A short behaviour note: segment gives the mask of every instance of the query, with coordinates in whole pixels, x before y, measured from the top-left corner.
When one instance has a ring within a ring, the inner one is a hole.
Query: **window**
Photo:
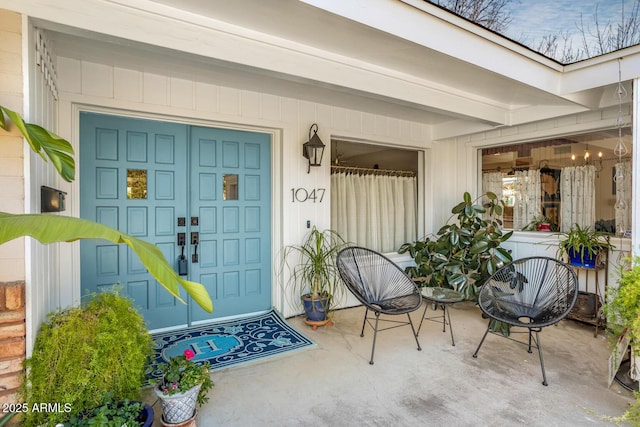
[[[416,241],[417,235],[418,192],[417,187],[418,151],[364,143],[332,140],[331,193],[331,226],[347,241],[382,252],[396,252],[403,243]]]
[[[486,148],[481,149],[483,193],[489,191],[496,193],[506,203],[503,218],[505,228],[520,230],[526,228],[537,217],[547,217],[553,230],[567,231],[574,223],[621,235],[629,232],[631,228],[631,128],[622,128],[620,136],[616,129],[519,144]],[[621,142],[627,150],[626,154],[618,155]]]

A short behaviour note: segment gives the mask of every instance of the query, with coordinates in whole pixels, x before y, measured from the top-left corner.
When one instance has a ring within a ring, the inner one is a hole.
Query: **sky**
[[[504,35],[531,47],[537,45],[544,35],[556,34],[560,31],[568,31],[575,36],[573,43],[574,47],[583,45],[578,37],[579,31],[577,27],[582,17],[585,27],[595,30],[595,15],[597,9],[598,21],[602,24],[620,22],[621,18],[622,7],[624,6],[625,17],[628,17],[636,0],[511,0],[506,7],[513,17],[512,21]]]

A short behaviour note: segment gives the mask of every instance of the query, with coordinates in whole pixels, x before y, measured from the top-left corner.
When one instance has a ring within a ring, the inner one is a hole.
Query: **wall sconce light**
[[[321,163],[325,146],[317,135],[318,127],[315,123],[310,127],[309,134],[309,140],[303,144],[303,155],[308,161],[308,173],[310,173],[310,166],[321,166]]]
[[[66,192],[45,186],[41,186],[41,212],[58,212],[65,211],[66,207]]]

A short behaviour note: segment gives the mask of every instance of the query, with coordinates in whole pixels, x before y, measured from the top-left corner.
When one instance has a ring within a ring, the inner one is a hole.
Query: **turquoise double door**
[[[182,304],[155,281],[129,247],[98,240],[81,242],[81,292],[99,292],[117,284],[134,302],[145,318],[150,330],[187,326],[194,323],[266,310],[271,307],[271,230],[270,135],[264,134],[89,113],[80,113],[80,195],[81,217],[105,224],[156,245],[184,279],[203,283],[213,300],[214,313],[204,311],[181,289],[181,296],[188,304]]]

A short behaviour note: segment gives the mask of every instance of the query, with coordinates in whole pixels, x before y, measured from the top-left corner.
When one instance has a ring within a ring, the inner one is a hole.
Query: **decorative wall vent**
[[[36,56],[35,61],[37,66],[38,66],[44,77],[44,81],[51,92],[54,100],[58,101],[57,75],[53,60],[53,56],[50,45],[50,44],[41,30],[35,29]]]

